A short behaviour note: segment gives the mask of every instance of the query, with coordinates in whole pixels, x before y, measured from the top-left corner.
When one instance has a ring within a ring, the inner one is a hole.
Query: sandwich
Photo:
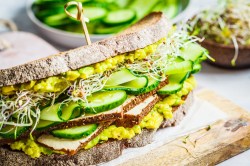
[[[155,12],[147,16],[120,34],[92,44],[33,61],[14,67],[0,70],[0,161],[2,165],[93,165],[105,162],[119,157],[124,149],[144,146],[151,143],[155,132],[160,129],[177,125],[186,114],[193,101],[193,90],[196,85],[194,74],[200,71],[202,61],[208,58],[208,52],[197,43],[198,38],[190,36],[182,29],[174,27],[170,24],[161,12]]]

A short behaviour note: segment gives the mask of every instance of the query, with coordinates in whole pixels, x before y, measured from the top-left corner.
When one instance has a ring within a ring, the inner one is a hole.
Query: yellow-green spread
[[[52,154],[53,152],[53,151],[49,149],[39,145],[33,140],[32,139],[29,139],[25,140],[17,141],[10,145],[11,149],[16,150],[20,150],[24,152],[28,155],[33,158],[37,158],[41,156],[41,154]]]

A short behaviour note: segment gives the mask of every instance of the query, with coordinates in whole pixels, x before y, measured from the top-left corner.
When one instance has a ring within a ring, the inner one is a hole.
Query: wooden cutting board
[[[176,165],[179,166],[188,165],[193,166],[195,165],[204,166],[217,164],[238,154],[250,148],[250,114],[245,110],[226,99],[209,90],[202,90],[197,93],[197,96],[202,99],[207,101],[215,106],[228,115],[231,118],[218,121],[212,124],[207,128],[201,129],[188,135],[178,138],[160,147],[153,150],[148,153],[135,158],[131,159],[120,165],[125,166],[139,165],[148,166],[156,165],[159,166],[172,166]]]

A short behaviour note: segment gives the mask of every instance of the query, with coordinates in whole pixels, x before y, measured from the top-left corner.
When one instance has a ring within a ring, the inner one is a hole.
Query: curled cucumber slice
[[[74,118],[78,117],[83,113],[83,109],[78,103],[72,102],[68,102],[70,103],[57,103],[51,106],[45,108],[41,111],[40,118],[42,120],[57,122],[62,122],[67,121]]]
[[[115,86],[123,84],[129,82],[138,78],[138,75],[135,74],[129,70],[125,68],[121,69],[121,70],[114,73],[110,75],[106,83],[105,87]]]
[[[64,106],[64,105],[60,103],[56,103],[58,104],[55,104],[51,106],[45,108],[41,111],[40,118],[42,120],[52,121],[57,122],[62,122],[63,120],[64,119],[60,118],[62,114],[62,109]]]
[[[148,83],[147,87],[145,87],[143,91],[142,92],[142,93],[146,93],[151,91],[157,88],[160,83],[160,79],[159,79],[148,77]]]
[[[66,104],[65,105],[62,110],[62,114],[60,118],[64,120],[65,121],[75,118],[79,117],[83,112],[83,108],[77,103],[72,101],[73,102],[70,102]]]
[[[139,75],[134,73],[128,69],[125,68],[121,70],[112,74],[109,78],[105,85],[104,89],[109,90],[123,90],[127,92],[128,94],[132,94],[136,95],[142,93],[148,85],[148,77],[147,77],[143,75]]]
[[[137,87],[138,88],[131,87],[131,88],[126,90],[129,94],[138,95],[146,93],[151,91],[157,88],[160,82],[161,81],[154,78],[148,77],[147,84],[146,86],[146,81],[144,85],[145,86]],[[141,81],[141,85],[143,82],[144,81]]]
[[[127,92],[129,94],[137,95],[143,92],[147,86],[148,84],[148,78],[145,76],[141,76],[143,77],[139,77],[131,81],[115,86],[108,86],[104,88],[107,90],[123,90]]]

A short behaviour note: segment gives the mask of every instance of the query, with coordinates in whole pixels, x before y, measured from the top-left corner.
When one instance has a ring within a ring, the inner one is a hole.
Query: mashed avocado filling
[[[131,128],[118,127],[114,125],[110,126],[104,130],[96,137],[85,146],[84,149],[89,149],[93,147],[99,143],[103,143],[109,139],[115,139],[120,140],[125,139],[129,139],[133,138],[136,134],[140,134],[143,129],[158,129],[163,121],[165,119],[169,119],[173,118],[172,109],[173,106],[177,106],[184,103],[181,97],[186,95],[193,90],[196,85],[196,82],[193,75],[184,82],[183,87],[178,93],[170,95],[157,103],[149,114],[145,116],[139,125],[136,125]],[[26,154],[33,158],[38,158],[43,154],[48,155],[54,153],[59,153],[61,152],[51,150],[42,146],[38,144],[32,139],[28,139],[26,140],[16,141],[10,145],[11,149],[23,151]]]
[[[132,63],[136,60],[142,60],[152,53],[156,51],[157,47],[166,39],[164,38],[151,45],[146,46],[145,48],[140,49],[127,53],[122,54],[114,57],[112,57],[102,62],[97,63],[93,65],[81,68],[79,70],[69,71],[60,75],[50,77],[36,81],[31,81],[27,83],[16,85],[7,86],[0,88],[0,91],[5,95],[10,95],[14,94],[18,91],[23,90],[32,90],[36,92],[42,92],[40,93],[47,92],[60,92],[64,90],[71,84],[75,81],[79,79],[86,79],[93,75],[94,74],[102,74],[106,71],[112,70],[116,68],[121,64],[128,62],[128,63]]]
[[[17,141],[11,144],[10,146],[12,150],[17,150],[22,151],[26,154],[33,158],[38,158],[42,155],[41,154],[49,155],[56,152],[54,152],[54,151],[39,145],[32,139],[28,138],[30,139]]]

